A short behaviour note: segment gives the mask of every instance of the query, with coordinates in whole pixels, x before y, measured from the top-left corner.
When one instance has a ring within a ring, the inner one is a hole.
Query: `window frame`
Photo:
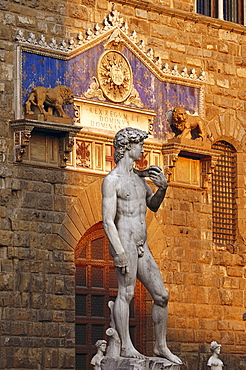
[[[204,0],[196,0],[195,5],[196,13],[218,19],[223,20],[242,25],[246,25],[246,1],[242,0],[232,0],[231,5],[231,10],[226,10],[225,3],[226,0],[210,0],[209,9],[205,9],[206,5],[204,7],[204,11],[203,11],[199,8],[203,7],[198,3]],[[237,1],[237,9],[238,10],[234,9],[234,16],[233,13],[233,1]]]

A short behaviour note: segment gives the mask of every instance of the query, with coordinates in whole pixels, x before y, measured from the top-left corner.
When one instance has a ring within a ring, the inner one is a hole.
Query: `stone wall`
[[[242,318],[246,306],[245,285],[246,278],[245,263],[246,218],[245,203],[245,175],[246,147],[245,122],[246,90],[244,86],[246,77],[246,40],[245,27],[197,15],[193,11],[194,1],[115,1],[117,8],[128,22],[130,30],[136,30],[138,34],[165,62],[206,71],[208,81],[204,84],[205,120],[213,141],[225,140],[234,145],[238,153],[238,174],[237,195],[238,217],[238,236],[236,244],[227,248],[212,244],[211,203],[211,187],[207,190],[170,186],[162,209],[155,215],[148,213],[147,217],[150,247],[161,269],[164,281],[170,295],[168,340],[173,350],[182,356],[189,369],[205,369],[210,340],[216,340],[224,345],[222,358],[228,370],[246,369],[246,338],[245,323]],[[85,231],[95,223],[101,220],[100,191],[101,176],[94,174],[82,174],[75,171],[19,164],[13,164],[13,135],[8,122],[15,117],[14,106],[14,85],[16,67],[14,57],[14,38],[17,29],[39,32],[49,37],[63,38],[74,35],[101,21],[110,11],[112,4],[105,0],[95,1],[84,1],[80,4],[75,0],[67,2],[55,1],[2,1],[0,19],[0,113],[1,136],[0,141],[0,227],[1,231],[0,248],[0,290],[1,346],[0,369],[75,369],[74,355],[75,338],[74,331],[74,248]],[[150,355],[152,344],[152,327],[150,323],[150,303],[148,299],[147,304],[148,321],[147,350]],[[88,201],[91,194],[97,198],[97,207],[91,208]]]
[[[208,194],[203,191],[175,188],[169,190],[163,217],[165,221],[166,248],[159,252],[156,257],[160,264],[166,286],[170,294],[169,319],[169,326],[168,339],[179,353],[184,356],[184,362],[188,362],[188,369],[198,368],[206,369],[205,365],[209,350],[208,343],[215,339],[224,345],[222,352],[229,354],[235,354],[235,347],[239,353],[243,354],[245,349],[245,324],[242,320],[242,313],[244,309],[245,299],[244,291],[245,287],[245,262],[242,249],[232,250],[217,247],[211,242],[212,222],[211,206]],[[229,369],[244,368],[239,366],[239,363],[229,357],[224,360]],[[245,362],[241,362],[245,367]]]
[[[63,219],[66,208],[66,198],[60,193],[60,188],[65,181],[65,177],[62,171],[52,171],[33,168],[22,168],[18,167],[12,167],[12,175],[14,179],[9,181],[8,187],[3,191],[9,195],[2,196],[2,209],[7,209],[5,218],[1,218],[3,240],[1,240],[1,343],[3,350],[0,363],[0,368],[21,369],[74,368],[74,271],[73,254],[64,241],[57,238],[57,231]]]

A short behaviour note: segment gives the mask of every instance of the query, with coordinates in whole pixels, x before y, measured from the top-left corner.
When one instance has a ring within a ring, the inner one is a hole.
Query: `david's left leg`
[[[171,361],[175,363],[182,364],[182,361],[175,355],[171,352],[167,346],[166,340],[166,336],[168,315],[168,294],[164,286],[162,278],[158,267],[146,244],[144,247],[144,255],[138,259],[138,278],[144,285],[150,293],[154,301],[152,312],[152,318],[154,323],[154,327],[156,339],[156,343],[154,349],[154,353],[158,356],[164,357]]]

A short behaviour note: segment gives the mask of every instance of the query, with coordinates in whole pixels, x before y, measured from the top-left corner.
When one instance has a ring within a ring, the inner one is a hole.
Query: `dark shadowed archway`
[[[109,326],[110,320],[110,312],[108,306],[108,300],[115,300],[117,293],[117,280],[113,260],[108,251],[108,241],[103,228],[102,222],[98,222],[87,230],[80,240],[75,250],[76,278],[76,369],[91,369],[90,361],[92,357],[96,352],[95,342],[99,339],[107,339],[105,332]],[[145,333],[145,291],[143,286],[138,281],[135,292],[135,296],[131,304],[130,317],[130,330],[133,341],[137,349],[144,353]]]

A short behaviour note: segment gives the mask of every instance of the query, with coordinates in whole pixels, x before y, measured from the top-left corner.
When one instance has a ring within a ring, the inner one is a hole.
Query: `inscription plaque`
[[[90,128],[92,131],[105,130],[115,132],[119,130],[128,126],[138,128],[151,133],[154,119],[156,115],[156,113],[152,111],[139,110],[134,108],[124,107],[120,107],[100,102],[90,101],[75,98],[75,101],[77,113],[77,118],[75,124],[81,126]]]

